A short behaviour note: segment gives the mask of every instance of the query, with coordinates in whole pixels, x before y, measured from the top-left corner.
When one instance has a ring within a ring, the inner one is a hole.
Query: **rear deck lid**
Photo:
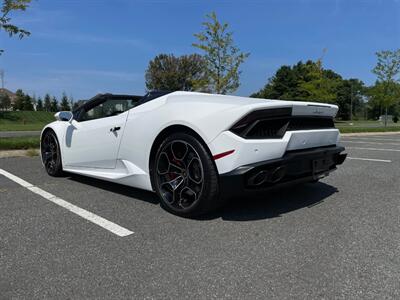
[[[314,116],[318,117],[319,116],[323,117],[326,116],[331,117],[335,117],[339,108],[335,105],[314,103],[300,102],[301,103],[292,102],[293,106],[292,111],[292,115],[295,116]]]

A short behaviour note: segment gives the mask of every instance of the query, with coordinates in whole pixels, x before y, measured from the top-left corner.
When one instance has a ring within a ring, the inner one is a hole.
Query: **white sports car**
[[[243,192],[261,192],[269,189],[302,182],[314,182],[327,175],[345,160],[344,148],[339,145],[339,131],[335,129],[333,119],[338,110],[337,106],[328,104],[258,99],[188,92],[151,92],[144,96],[102,94],[96,96],[73,112],[60,112],[55,115],[57,120],[44,128],[41,135],[41,154],[43,165],[50,176],[60,176],[63,171],[97,178],[156,192],[164,208],[173,213],[183,216],[192,216],[207,212],[219,206],[225,199]]]

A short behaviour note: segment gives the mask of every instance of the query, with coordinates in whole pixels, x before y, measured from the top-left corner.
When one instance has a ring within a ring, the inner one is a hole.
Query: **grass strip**
[[[396,127],[391,126],[387,127],[343,127],[337,126],[341,133],[354,133],[373,132],[378,132],[376,133],[383,132],[399,132],[400,130],[400,126],[394,126]]]
[[[16,123],[16,124],[9,123],[7,124],[0,124],[0,131],[41,131],[46,124],[47,123],[29,124],[20,124]]]
[[[24,149],[39,148],[40,146],[40,137],[9,137],[5,138],[0,138],[0,150],[15,150]]]

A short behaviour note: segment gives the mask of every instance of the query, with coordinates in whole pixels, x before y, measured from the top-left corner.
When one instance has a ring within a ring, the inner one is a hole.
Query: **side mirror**
[[[73,116],[72,112],[68,111],[60,111],[62,112],[58,112],[53,116],[59,121],[64,121],[71,122],[73,118]]]

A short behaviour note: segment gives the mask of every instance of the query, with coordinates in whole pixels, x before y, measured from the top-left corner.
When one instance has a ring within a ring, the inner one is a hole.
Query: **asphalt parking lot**
[[[13,180],[0,173],[0,299],[12,299],[54,298],[61,299],[102,298],[211,299],[231,298],[244,299],[331,298],[344,299],[399,299],[400,292],[400,135],[377,135],[343,137],[343,145],[347,147],[349,158],[338,170],[317,184],[308,184],[266,194],[257,199],[245,198],[233,200],[221,211],[197,220],[184,219],[169,214],[160,208],[155,195],[140,190],[77,176],[54,178],[47,176],[38,158],[0,158],[0,169],[20,178]],[[119,235],[83,217],[90,213],[126,230],[127,234]],[[28,188],[15,181],[21,179],[32,185]],[[60,205],[59,198],[73,205]]]

